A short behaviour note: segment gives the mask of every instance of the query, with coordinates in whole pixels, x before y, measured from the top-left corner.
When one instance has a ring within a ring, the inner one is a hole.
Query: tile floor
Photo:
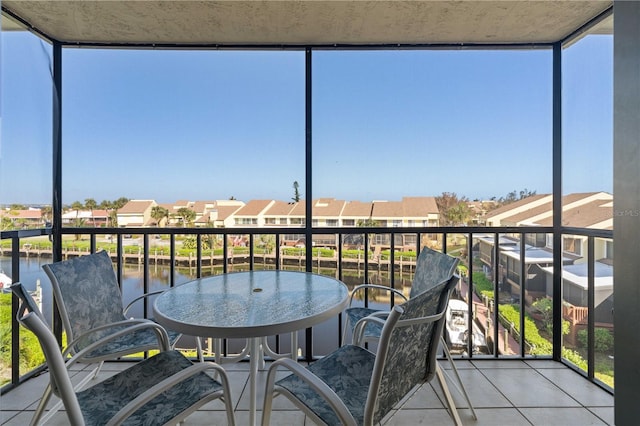
[[[563,426],[580,425],[614,425],[614,397],[560,363],[544,360],[519,361],[511,360],[485,360],[463,361],[459,360],[456,364],[479,419],[474,420],[461,395],[449,384],[464,425],[503,425],[507,426],[526,425]],[[442,393],[436,379],[432,383],[421,386],[405,399],[384,421],[383,425],[452,425],[453,421],[444,407]],[[0,397],[0,424],[21,426],[29,423],[37,401],[48,378],[44,373]],[[249,422],[247,377],[248,363],[225,364],[230,378],[238,425],[245,425]],[[271,425],[304,426],[314,424],[282,396],[274,399],[274,411],[271,418]],[[221,402],[215,401],[188,417],[184,425],[227,425]],[[127,366],[123,363],[108,363],[101,375],[105,376]],[[68,424],[63,413],[59,413],[47,424],[56,425]],[[442,362],[446,372],[449,368],[447,362]],[[261,401],[263,392],[259,391],[257,400]],[[86,372],[78,370],[77,377]]]

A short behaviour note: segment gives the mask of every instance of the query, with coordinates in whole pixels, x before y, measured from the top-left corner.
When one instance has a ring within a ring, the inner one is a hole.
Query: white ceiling
[[[3,7],[42,33],[64,43],[170,44],[269,45],[298,45],[461,44],[547,43],[561,40],[611,6],[611,1],[590,0],[496,1],[469,0],[455,1],[177,1],[50,1],[0,0]],[[2,29],[9,29],[9,22],[4,21]]]

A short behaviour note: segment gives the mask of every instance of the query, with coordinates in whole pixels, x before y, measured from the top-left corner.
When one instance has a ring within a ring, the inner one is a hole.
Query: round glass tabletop
[[[253,271],[223,274],[197,279],[166,291],[154,301],[154,314],[157,321],[168,328],[190,335],[221,338],[246,338],[267,336],[300,330],[318,324],[339,314],[348,304],[348,290],[344,283],[330,277],[310,273],[286,271]]]

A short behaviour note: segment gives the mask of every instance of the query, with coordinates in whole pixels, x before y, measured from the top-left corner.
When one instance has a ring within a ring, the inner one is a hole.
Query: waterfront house
[[[41,227],[45,225],[41,209],[33,209],[21,210],[5,209],[7,210],[0,209],[0,220],[4,223],[5,221],[11,224],[12,229],[23,228]]]
[[[270,205],[264,215],[265,222],[265,226],[269,226],[273,227],[278,226],[289,226],[289,217],[290,213],[294,208],[296,203],[274,200],[274,203]]]
[[[577,331],[585,328],[588,320],[587,313],[589,309],[588,288],[589,267],[593,266],[594,294],[594,319],[598,326],[613,329],[613,241],[581,235],[565,234],[563,238],[561,259],[562,269],[563,318],[570,323],[568,340],[575,343]],[[530,233],[526,235],[523,261],[520,244],[520,236],[516,234],[501,236],[498,244],[499,256],[497,273],[494,277],[495,240],[491,237],[480,237],[476,242],[480,258],[489,276],[496,280],[500,291],[517,301],[523,293],[529,304],[541,298],[553,297],[553,279],[554,271],[553,240],[549,234]],[[612,229],[613,220],[612,195],[605,192],[569,194],[563,198],[562,221],[565,227],[588,229]],[[502,207],[496,212],[491,212],[486,219],[488,223],[500,222],[495,226],[551,226],[553,219],[553,211],[550,195],[535,195],[519,201],[510,209],[511,204]],[[594,260],[593,264],[588,262],[590,249]],[[523,289],[522,281],[526,282]]]
[[[195,222],[195,227],[212,227],[216,228],[227,227],[233,227],[234,223],[233,214],[245,205],[244,202],[233,200],[218,200],[211,202],[198,202],[194,203],[194,209],[201,211],[197,208],[201,203],[204,204],[200,214],[196,213],[198,217]]]
[[[155,223],[155,219],[152,219],[151,214],[153,207],[157,206],[157,203],[153,200],[130,200],[121,208],[117,211],[117,219],[118,227],[148,227]]]
[[[109,218],[109,214],[108,210],[98,209],[92,210],[69,210],[62,214],[62,219],[63,223],[71,226],[81,220],[84,226],[106,226]]]
[[[264,226],[266,222],[265,215],[269,208],[275,204],[275,200],[250,200],[243,206],[234,213],[234,225],[237,227],[259,227]]]
[[[539,206],[547,204],[551,202],[553,198],[551,194],[541,194],[537,195],[534,195],[497,208],[491,211],[486,215],[479,219],[480,225],[495,226],[502,226],[502,221],[509,217],[520,213],[529,211]],[[548,207],[544,210],[547,211]]]

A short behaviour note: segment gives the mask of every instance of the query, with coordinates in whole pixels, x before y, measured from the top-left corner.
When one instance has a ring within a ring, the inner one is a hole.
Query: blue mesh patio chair
[[[424,246],[417,257],[415,273],[409,295],[410,298],[452,278],[457,270],[459,259]],[[352,336],[357,323],[365,317],[374,316],[383,319],[388,315],[388,311],[383,311],[367,307],[352,306],[354,299],[366,289],[373,289],[390,293],[399,298],[401,303],[409,299],[401,291],[385,286],[374,284],[363,284],[355,287],[351,294],[349,306],[345,311],[345,329],[343,335],[344,340],[347,335],[347,330],[351,330]],[[473,417],[477,419],[476,413],[443,337],[441,335],[441,346],[454,374],[456,381],[452,381],[455,387],[466,400]],[[365,327],[359,328],[362,335],[357,338],[364,342],[375,342],[379,340],[383,322],[369,321]],[[459,416],[456,411],[455,416]]]
[[[445,312],[451,290],[457,285],[458,276],[449,279],[411,298],[403,304],[394,306],[386,318],[368,317],[359,323],[355,330],[356,336],[361,335],[359,328],[371,323],[379,323],[382,327],[375,354],[364,348],[362,340],[345,345],[316,361],[306,368],[290,359],[280,359],[273,362],[268,369],[262,422],[263,426],[269,423],[274,395],[283,395],[289,399],[316,423],[332,425],[372,425],[381,422],[401,400],[419,385],[430,381],[437,376],[445,392],[451,413],[456,410],[452,407],[447,385],[436,361],[436,354],[443,329]],[[292,371],[290,375],[276,382],[275,377],[280,368]]]
[[[68,345],[63,352],[64,357],[73,356],[78,358],[76,362],[97,365],[93,375],[97,375],[103,362],[127,355],[153,350],[165,351],[173,348],[181,334],[166,329],[150,319],[140,319],[128,318],[124,309],[122,296],[110,257],[107,252],[101,251],[96,253],[42,266],[52,284],[52,292],[60,314]],[[41,416],[51,395],[51,389],[47,388],[39,406],[36,410],[36,420]],[[93,377],[88,375],[85,379],[76,385],[76,389],[80,389]],[[51,409],[43,421],[56,412]],[[197,352],[201,359],[201,351]]]
[[[219,365],[208,362],[193,363],[176,350],[161,352],[130,367],[84,390],[76,391],[69,377],[69,367],[78,362],[82,355],[78,354],[70,358],[64,356],[53,334],[46,324],[34,301],[21,284],[17,283],[10,288],[21,301],[16,318],[26,328],[36,335],[44,353],[49,372],[50,388],[62,400],[69,423],[73,425],[154,425],[177,424],[208,402],[220,398],[225,405],[227,425],[235,425],[235,418],[228,379],[225,371]],[[207,370],[213,370],[220,381],[207,374]],[[39,423],[35,414],[31,425]]]

